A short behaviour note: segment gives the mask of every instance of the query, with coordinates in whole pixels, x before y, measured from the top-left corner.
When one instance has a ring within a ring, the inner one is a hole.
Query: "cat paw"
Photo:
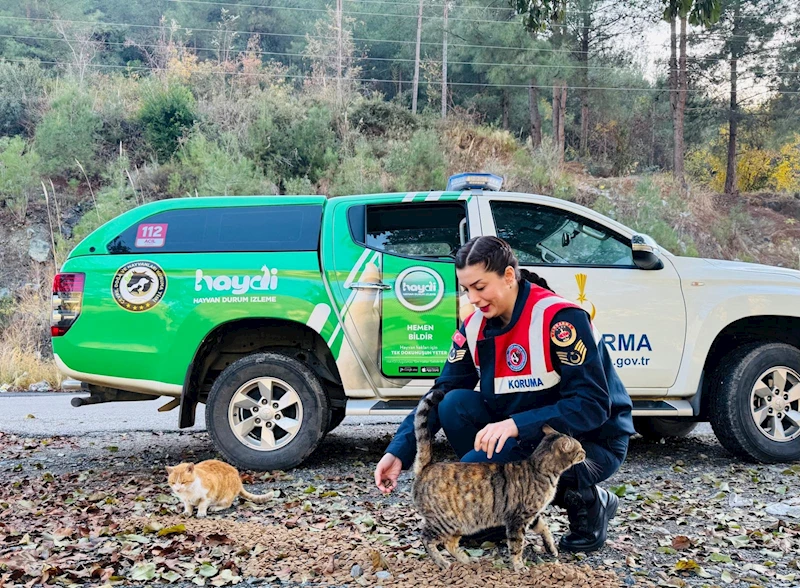
[[[207,514],[206,512],[200,512],[199,510],[196,516],[198,517],[196,518],[204,518],[208,515]]]
[[[468,554],[464,551],[463,550],[458,552],[455,555],[455,559],[459,562],[463,564],[469,564],[470,562],[470,558]]]
[[[520,573],[525,573],[530,571],[529,567],[522,563],[514,563],[513,566],[514,571]]]

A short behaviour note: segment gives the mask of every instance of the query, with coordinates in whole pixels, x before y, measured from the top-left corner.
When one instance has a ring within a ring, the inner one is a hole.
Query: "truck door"
[[[493,194],[479,199],[484,233],[497,235],[508,241],[522,266],[542,276],[558,294],[579,304],[588,311],[601,335],[623,382],[630,391],[668,388],[675,382],[684,347],[686,315],[679,277],[668,259],[664,258],[664,267],[656,271],[643,271],[633,264],[630,237],[579,210],[569,209],[569,203],[523,195]]]
[[[458,325],[458,289],[455,275],[454,256],[459,247],[470,236],[466,218],[467,202],[457,193],[438,193],[433,201],[427,193],[422,193],[418,201],[392,201],[386,198],[380,200],[339,202],[335,207],[335,214],[334,230],[350,234],[333,236],[333,256],[326,255],[329,282],[342,319],[344,344],[337,360],[340,371],[350,372],[348,365],[360,364],[365,377],[352,379],[344,385],[350,391],[371,388],[382,395],[409,396],[429,388],[431,382],[440,372],[449,351],[452,336]],[[334,341],[330,348],[334,349],[340,345]]]

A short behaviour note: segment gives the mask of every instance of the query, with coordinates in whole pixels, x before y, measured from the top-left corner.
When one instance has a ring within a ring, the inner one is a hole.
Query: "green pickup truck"
[[[300,464],[347,415],[406,414],[441,371],[460,321],[474,310],[458,290],[453,259],[460,245],[476,235],[498,235],[513,245],[522,265],[542,274],[559,294],[580,304],[590,313],[634,401],[637,430],[655,437],[688,434],[698,421],[710,420],[723,446],[745,458],[771,462],[800,459],[800,306],[800,272],[757,265],[677,257],[616,221],[573,203],[544,196],[497,191],[484,176],[464,174],[450,190],[326,198],[322,196],[211,197],[164,200],[140,206],[101,226],[71,252],[53,286],[52,342],[58,369],[91,396],[73,398],[73,405],[167,397],[160,411],[179,407],[179,427],[193,426],[198,404],[205,404],[206,425],[217,449],[234,465],[257,470],[286,469]]]

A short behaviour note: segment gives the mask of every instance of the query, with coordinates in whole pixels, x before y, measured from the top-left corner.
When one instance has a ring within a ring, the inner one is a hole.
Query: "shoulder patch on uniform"
[[[454,334],[452,338],[453,342],[459,347],[462,347],[466,341],[466,337],[459,331],[457,330]]]
[[[450,352],[448,358],[448,363],[455,363],[462,360],[466,353],[466,349],[459,349],[453,348]]]
[[[566,351],[557,351],[556,354],[562,363],[562,364],[578,366],[583,364],[586,358],[587,352],[586,346],[581,339],[579,339],[572,350]]]
[[[551,327],[550,335],[552,342],[561,347],[566,347],[572,345],[575,341],[577,337],[577,331],[573,324],[567,321],[559,321]]]

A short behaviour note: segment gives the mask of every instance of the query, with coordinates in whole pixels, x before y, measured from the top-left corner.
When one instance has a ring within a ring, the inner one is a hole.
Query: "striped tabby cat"
[[[412,490],[413,502],[423,519],[422,540],[429,555],[441,568],[446,569],[450,565],[438,550],[438,544],[443,543],[448,552],[460,563],[469,563],[469,556],[459,545],[460,538],[495,526],[505,526],[514,571],[527,570],[523,563],[523,546],[525,529],[532,522],[534,531],[542,535],[546,549],[554,556],[558,553],[550,531],[541,513],[554,498],[559,478],[564,471],[585,459],[585,452],[579,442],[573,438],[559,433],[546,425],[543,430],[546,435],[532,455],[526,460],[507,464],[485,463],[431,463],[431,437],[428,427],[428,415],[444,396],[441,390],[433,390],[422,398],[418,406],[415,421],[417,454],[414,466],[415,479]]]

